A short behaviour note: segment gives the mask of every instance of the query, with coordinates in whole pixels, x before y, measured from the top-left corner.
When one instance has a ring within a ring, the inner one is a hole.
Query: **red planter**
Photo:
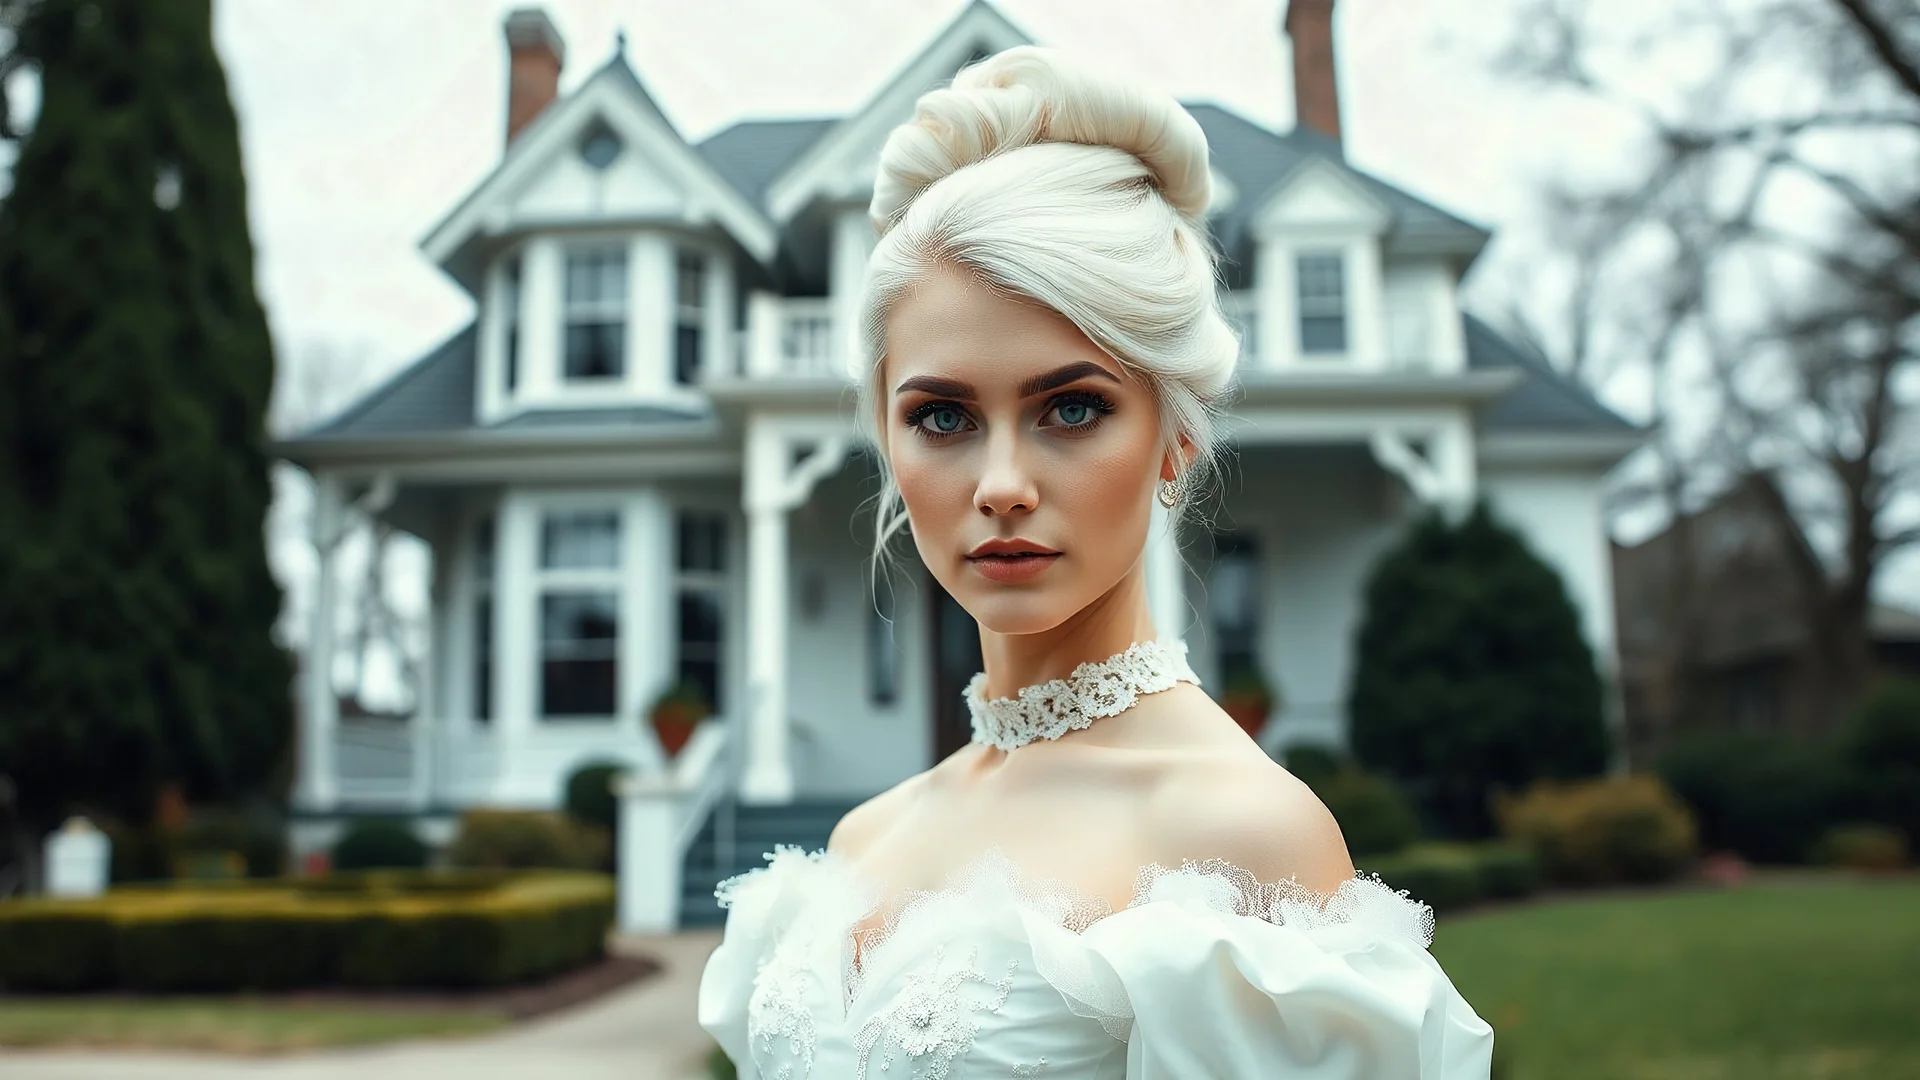
[[[656,708],[651,718],[656,735],[664,751],[670,759],[679,753],[690,739],[695,729],[705,718],[704,711],[695,706],[677,703],[665,703]]]

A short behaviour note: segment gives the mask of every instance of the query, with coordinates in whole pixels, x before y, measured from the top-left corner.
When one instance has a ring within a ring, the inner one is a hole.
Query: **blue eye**
[[[1084,390],[1063,395],[1055,400],[1050,411],[1058,420],[1057,426],[1077,433],[1090,431],[1115,410],[1111,401],[1097,394]]]
[[[964,423],[964,417],[957,408],[943,406],[932,411],[929,415],[932,429],[940,434],[950,434],[960,431]]]
[[[971,427],[971,421],[962,407],[949,402],[931,401],[914,408],[905,419],[905,424],[916,431],[921,437],[933,440],[940,440],[963,433]]]

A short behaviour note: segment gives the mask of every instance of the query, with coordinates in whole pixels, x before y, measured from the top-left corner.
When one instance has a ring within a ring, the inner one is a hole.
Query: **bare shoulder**
[[[1317,891],[1331,892],[1355,873],[1341,830],[1325,806],[1304,783],[1256,749],[1250,752],[1212,752],[1194,755],[1169,766],[1149,802],[1144,829],[1149,843],[1169,866],[1183,860],[1217,858],[1247,870],[1264,882],[1291,878]]]
[[[868,799],[843,816],[831,832],[827,849],[843,857],[858,857],[888,825],[899,819],[906,806],[910,804],[927,774],[921,772]]]

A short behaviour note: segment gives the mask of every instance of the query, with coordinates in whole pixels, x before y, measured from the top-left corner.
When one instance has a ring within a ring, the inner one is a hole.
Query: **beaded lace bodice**
[[[972,739],[1008,751],[1039,739],[1056,739],[1072,730],[1084,729],[1098,719],[1118,715],[1134,705],[1142,695],[1163,691],[1182,681],[1198,684],[1200,680],[1187,663],[1185,643],[1177,640],[1142,641],[1107,659],[1079,664],[1067,678],[1021,688],[1016,697],[985,699],[985,672],[976,674],[964,690],[971,717]]]

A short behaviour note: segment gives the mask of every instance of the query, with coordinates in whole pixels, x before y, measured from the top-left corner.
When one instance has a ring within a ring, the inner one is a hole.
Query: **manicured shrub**
[[[1841,764],[1828,746],[1803,740],[1744,734],[1718,733],[1696,736],[1678,743],[1660,760],[1658,772],[1667,785],[1687,803],[1697,818],[1703,843],[1708,849],[1734,851],[1754,863],[1800,863],[1809,860],[1814,843],[1839,817],[1847,786]]]
[[[605,833],[597,834],[568,816],[554,812],[495,809],[466,811],[461,817],[460,832],[446,852],[448,864],[455,867],[522,869],[541,868],[566,869],[587,869],[597,867],[607,855]]]
[[[1910,842],[1920,842],[1920,683],[1905,679],[1890,679],[1879,684],[1863,701],[1849,721],[1840,740],[1840,757],[1847,789],[1846,806],[1864,820],[1874,821],[1900,830]]]
[[[1521,796],[1497,799],[1496,808],[1507,836],[1530,847],[1540,857],[1542,869],[1549,879],[1568,884],[1665,881],[1677,876],[1696,856],[1697,829],[1689,809],[1657,778],[1643,774],[1572,783],[1543,782]]]
[[[1894,870],[1906,866],[1909,854],[1907,837],[1900,829],[1877,823],[1851,823],[1831,827],[1816,845],[1814,850],[1819,862],[1850,869],[1863,870]]]
[[[614,917],[614,882],[606,875],[544,872],[497,875],[382,871],[345,875],[330,888],[299,881],[129,888],[88,900],[33,899],[0,905],[0,987],[17,992],[116,988],[150,992],[217,992],[336,985],[364,987],[458,987],[504,985],[552,974],[599,958]]]
[[[1338,823],[1351,855],[1355,857],[1389,853],[1400,850],[1418,838],[1419,830],[1413,811],[1405,798],[1391,782],[1348,768],[1324,777],[1312,787]]]
[[[1283,753],[1283,761],[1286,769],[1311,788],[1342,771],[1349,765],[1337,750],[1329,746],[1301,743],[1287,747]]]
[[[1426,903],[1437,913],[1464,908],[1480,900],[1483,894],[1477,862],[1470,845],[1429,843],[1412,845],[1397,853],[1356,859],[1357,868],[1363,872],[1376,874],[1390,887],[1406,890],[1412,898]]]
[[[612,778],[628,770],[627,766],[611,761],[590,763],[577,769],[567,778],[564,803],[567,814],[580,823],[612,831],[617,827],[619,803],[611,788]]]
[[[1490,841],[1474,845],[1474,855],[1482,892],[1489,898],[1510,899],[1530,895],[1540,888],[1542,874],[1539,857],[1527,846],[1510,842]]]
[[[1456,525],[1437,512],[1419,521],[1370,572],[1349,697],[1353,754],[1364,767],[1399,781],[1426,818],[1450,835],[1472,839],[1493,833],[1489,794],[1524,790],[1537,780],[1589,777],[1604,770],[1608,751],[1602,687],[1575,608],[1558,575],[1482,505]]]
[[[382,868],[421,868],[427,865],[429,852],[426,845],[405,822],[385,819],[369,819],[351,825],[332,849],[332,867],[337,870],[356,870]]]

